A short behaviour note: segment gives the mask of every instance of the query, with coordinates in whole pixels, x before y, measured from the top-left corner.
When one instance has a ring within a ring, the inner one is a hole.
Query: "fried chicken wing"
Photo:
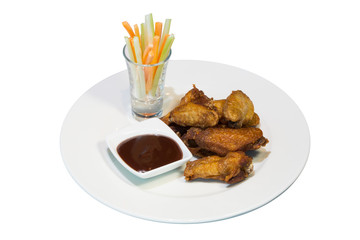
[[[206,96],[203,91],[199,90],[194,84],[193,88],[189,91],[182,97],[178,106],[170,112],[161,118],[162,121],[173,129],[178,135],[182,135],[187,129],[183,127],[190,127],[194,126],[203,128],[213,126],[217,124],[219,117],[216,115],[213,99]],[[177,131],[180,129],[182,131]]]
[[[213,103],[215,111],[218,113],[220,121],[223,117],[223,110],[226,100],[224,99],[220,99],[222,100],[214,100]]]
[[[242,181],[249,176],[249,174],[253,171],[252,158],[248,156],[243,152],[230,152],[224,157],[216,156],[212,156],[206,157],[193,161],[187,162],[184,172],[185,179],[188,181],[199,178],[208,179],[214,179],[224,181],[231,184],[236,183]]]
[[[213,108],[213,100],[205,95],[203,91],[199,90],[194,84],[193,87],[193,88],[185,94],[183,98],[180,101],[179,106],[190,102],[204,106],[211,108]]]
[[[227,124],[228,127],[233,128],[250,127],[254,127],[260,124],[260,119],[258,115],[259,114],[254,113],[254,114],[252,118],[249,122],[243,123],[242,121],[234,122],[228,121]]]
[[[265,146],[269,141],[264,137],[261,129],[253,127],[235,129],[229,128],[210,128],[202,129],[193,127],[189,129],[182,139],[191,151],[193,155],[200,157],[210,155],[214,155],[225,156],[228,152],[243,151],[254,150],[258,149],[262,146]]]
[[[245,127],[247,127],[256,126],[260,124],[260,118],[258,114],[256,113],[254,113],[252,118],[248,122],[244,122],[243,125]]]
[[[236,90],[238,91],[233,91],[227,98],[223,107],[223,117],[227,120],[233,122],[237,122],[237,125],[241,125],[240,126],[248,124],[252,119],[254,114],[254,106],[252,102],[248,96],[240,90]]]
[[[219,119],[218,115],[216,111],[202,105],[197,104],[189,102],[176,107],[173,111],[171,111],[169,119],[171,123],[172,122],[177,124],[181,126],[191,126],[203,128],[215,126],[218,123]]]
[[[259,114],[253,113],[253,114],[252,118],[248,121],[245,121],[241,118],[237,121],[234,122],[224,116],[224,107],[226,103],[227,100],[226,99],[222,99],[220,100],[214,100],[213,103],[215,109],[219,116],[219,118],[221,123],[226,125],[231,128],[236,128],[247,127],[256,126],[260,123],[260,119],[258,115]],[[239,108],[242,106],[240,105],[236,106]],[[227,108],[227,111],[229,111],[229,108]],[[238,118],[234,118],[232,119],[236,119]]]
[[[160,118],[160,120],[162,120],[166,125],[170,125],[171,121],[170,123],[170,113],[172,112],[170,112]]]

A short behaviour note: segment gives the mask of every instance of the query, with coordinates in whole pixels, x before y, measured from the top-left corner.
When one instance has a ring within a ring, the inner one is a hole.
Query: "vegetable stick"
[[[144,61],[143,60],[143,64],[147,65],[151,64],[152,61],[154,57],[154,54],[152,50],[151,50]]]
[[[153,60],[152,58],[151,64],[156,64],[157,62],[158,57],[158,52],[160,37],[157,35],[155,35],[153,41],[153,48],[151,54],[152,56],[153,54]],[[147,95],[150,90],[152,86],[154,76],[155,76],[156,71],[158,67],[156,66],[152,67],[148,67],[148,75],[147,79],[149,80],[147,82],[148,84],[146,89]],[[150,56],[150,53],[149,54]]]
[[[137,24],[134,25],[135,35],[140,39],[141,39],[140,34],[139,28]],[[140,40],[140,47],[142,50],[142,44]]]
[[[126,46],[129,58],[132,62],[136,62],[135,61],[133,50],[131,46],[130,40],[126,35],[125,38]],[[135,78],[136,80],[136,71],[133,64],[129,63],[128,66],[130,69],[130,74],[132,79],[134,79],[134,83],[135,85],[137,84]],[[135,88],[134,94],[138,97],[139,97],[139,93],[138,89],[140,88],[136,87]]]
[[[129,57],[130,60],[134,62],[135,62],[133,50],[131,46],[131,44],[129,39],[126,35],[124,38],[125,38],[126,46]]]
[[[155,67],[146,67],[144,68],[145,76],[145,85],[146,95],[151,90],[153,79],[153,68]],[[145,64],[150,64],[154,57],[154,55],[153,51],[150,51],[146,60]]]
[[[152,35],[154,35],[154,25],[153,16],[151,12],[150,14],[148,14],[149,19],[151,28]]]
[[[145,93],[145,79],[144,72],[142,67],[137,66],[137,71],[139,78],[139,87],[140,97],[144,97]],[[136,35],[133,39],[134,43],[135,53],[137,59],[137,63],[142,64],[143,64],[141,56],[140,42],[138,37]]]
[[[146,46],[152,43],[154,34],[154,28],[152,14],[149,14],[145,16],[145,30],[146,34],[145,39],[145,44]]]
[[[140,27],[141,31],[140,37],[141,41],[141,45],[142,51],[143,53],[145,49],[145,27],[144,23],[141,23]]]
[[[127,21],[123,21],[125,22],[122,22],[122,24],[127,31],[129,33],[130,37],[134,37],[135,35],[130,25]]]
[[[160,37],[157,35],[155,35],[153,39],[153,47],[154,57],[152,62],[150,63],[153,64],[157,63],[158,56],[159,50],[159,45]]]
[[[160,22],[156,22],[155,25],[155,35],[160,36],[161,38],[162,28],[162,23]]]
[[[140,93],[139,88],[140,90],[139,84],[138,77],[136,73],[135,67],[133,64],[129,64],[130,71],[131,77],[134,81],[135,89],[134,93],[136,97],[140,97]],[[130,40],[126,35],[125,38],[126,46],[129,58],[132,62],[136,62],[132,46]]]
[[[173,34],[171,34],[167,39],[164,45],[164,46],[163,50],[159,59],[159,62],[161,62],[165,60],[168,56],[170,52],[171,47],[175,38]],[[155,96],[157,89],[158,83],[163,70],[164,64],[163,64],[159,66],[158,67],[156,71],[152,85],[151,93],[154,97]]]
[[[156,94],[157,89],[161,74],[162,74],[162,71],[164,66],[163,64],[159,66],[158,66],[153,79],[151,89],[151,93],[154,97]]]
[[[153,46],[154,57],[151,63],[151,64],[155,64],[158,63],[159,44],[160,38],[158,35],[155,35],[153,40],[153,44],[154,48]],[[154,77],[157,67],[157,66],[151,68],[151,76]]]
[[[137,63],[142,64],[143,64],[142,59],[140,45],[139,39],[136,35],[133,39],[134,44],[135,54],[137,61]]]
[[[161,62],[160,59],[160,57],[162,53],[163,49],[165,45],[165,43],[170,35],[168,34],[167,33],[164,37],[164,40],[160,47],[159,46],[158,57],[157,62]]]
[[[169,53],[174,40],[175,39],[174,34],[171,34],[166,40],[160,56],[159,61],[160,62],[164,61],[167,57]]]
[[[134,60],[135,64],[137,61],[137,60],[134,47],[134,41],[132,37],[130,38],[129,38],[132,51],[133,52]]]
[[[165,22],[164,27],[160,41],[160,46],[162,45],[165,40],[165,38],[164,40],[166,34],[169,34],[170,31],[171,19],[166,19]]]
[[[153,46],[151,43],[149,46],[148,44],[144,51],[142,57],[144,63],[145,61],[145,60],[148,56],[149,52],[152,51]]]

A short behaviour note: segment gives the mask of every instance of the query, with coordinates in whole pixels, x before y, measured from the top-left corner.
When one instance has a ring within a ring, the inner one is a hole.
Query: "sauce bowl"
[[[181,166],[191,159],[193,157],[191,153],[181,139],[176,135],[174,131],[158,118],[151,118],[153,119],[148,119],[141,122],[136,122],[132,123],[128,126],[108,135],[106,138],[107,145],[111,152],[114,156],[119,162],[123,166],[129,171],[133,174],[141,178],[148,178],[153,177],[172,170]],[[148,171],[142,172],[137,171],[130,167],[120,156],[117,151],[117,148],[119,144],[131,138],[141,135],[148,135],[146,134],[155,135],[161,135],[169,138],[175,141],[181,149],[183,157],[179,160],[173,162],[154,169]]]

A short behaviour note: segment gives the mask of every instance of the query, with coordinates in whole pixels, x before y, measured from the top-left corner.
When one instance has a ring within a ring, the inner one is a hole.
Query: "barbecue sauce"
[[[159,135],[141,135],[126,140],[121,143],[117,146],[117,151],[120,156],[130,167],[139,172],[146,172],[151,170],[165,165],[176,161],[182,159],[183,155],[180,147],[175,141],[168,137]]]

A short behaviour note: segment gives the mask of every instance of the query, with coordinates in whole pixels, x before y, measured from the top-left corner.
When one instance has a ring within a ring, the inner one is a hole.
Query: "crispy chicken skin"
[[[160,120],[162,120],[166,125],[170,125],[171,121],[170,123],[170,113],[172,112],[170,112],[160,118]]]
[[[216,125],[218,121],[219,117],[215,115],[216,112],[212,98],[207,97],[204,92],[200,90],[193,84],[193,88],[189,91],[182,97],[178,106],[170,112],[161,118],[164,123],[176,129],[178,128],[177,124],[180,127],[194,126],[203,128]]]
[[[188,102],[175,108],[170,114],[169,118],[170,122],[175,123],[181,126],[191,126],[203,128],[215,126],[218,123],[219,119],[218,115],[216,111],[202,105],[196,104],[192,102]]]
[[[269,141],[264,137],[261,129],[253,127],[242,128],[238,129],[226,128],[210,128],[202,129],[193,127],[188,130],[186,134],[182,136],[182,139],[188,147],[194,156],[201,157],[209,155],[215,155],[224,156],[230,152],[241,151],[255,150],[260,148],[261,146],[265,146]]]
[[[220,99],[222,100],[214,100],[213,103],[215,111],[218,113],[219,117],[219,119],[222,119],[223,117],[223,110],[226,100],[224,99]]]
[[[233,91],[227,98],[223,107],[223,117],[227,120],[233,122],[237,122],[239,126],[248,124],[252,119],[254,114],[254,106],[252,102],[248,96],[240,90],[236,90],[238,91]]]
[[[243,123],[243,127],[247,127],[256,126],[260,124],[260,118],[258,114],[256,113],[254,113],[253,116],[250,121]]]
[[[199,178],[206,179],[214,179],[224,181],[230,184],[236,183],[242,181],[249,176],[249,174],[253,171],[252,158],[248,156],[246,156],[244,152],[230,152],[224,157],[216,156],[212,156],[206,157],[193,161],[187,162],[184,172],[185,179],[188,181]]]
[[[213,100],[205,95],[203,91],[199,90],[194,84],[193,87],[193,88],[185,94],[185,95],[180,101],[179,106],[190,102],[204,106],[208,107],[212,109],[213,107]]]
[[[241,121],[236,122],[232,122],[230,121],[226,122],[228,127],[233,128],[250,127],[254,127],[260,124],[260,119],[258,115],[259,114],[254,113],[253,117],[252,118],[249,122],[244,123]]]
[[[214,100],[213,103],[215,109],[219,116],[220,121],[221,123],[226,125],[231,128],[236,128],[247,127],[256,126],[260,123],[260,119],[258,115],[259,114],[254,113],[251,119],[251,120],[243,122],[242,118],[238,121],[234,122],[224,117],[224,108],[226,101],[226,99],[222,99],[220,100]],[[240,107],[240,105],[237,106]]]

